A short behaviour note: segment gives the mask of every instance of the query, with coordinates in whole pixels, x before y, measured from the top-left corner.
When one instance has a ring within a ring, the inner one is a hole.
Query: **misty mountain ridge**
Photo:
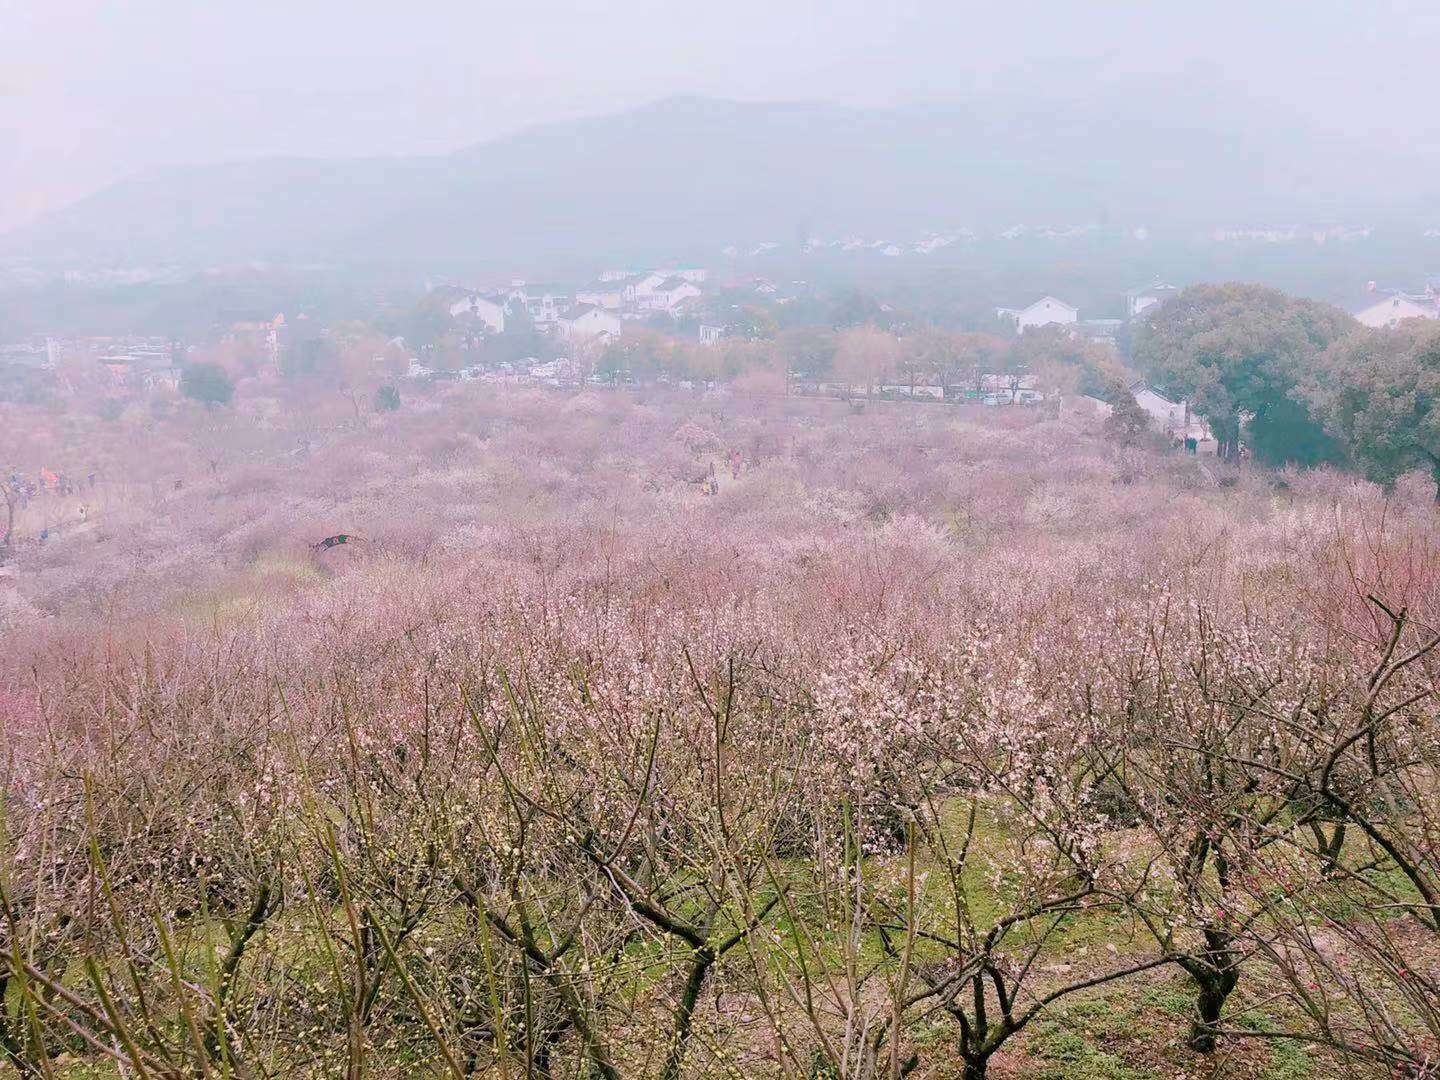
[[[445,155],[335,159],[280,158],[158,169],[120,182],[0,239],[0,255],[72,261],[220,263],[249,260],[492,265],[551,258],[612,258],[712,253],[727,245],[794,237],[801,228],[822,235],[910,236],[962,225],[997,232],[1014,223],[1091,223],[1193,229],[1215,226],[1417,219],[1433,201],[1434,175],[1422,151],[1325,133],[1323,123],[1267,107],[1226,86],[1207,94],[1135,82],[1085,85],[1065,100],[994,94],[968,104],[862,108],[816,103],[756,104],[682,96],[618,114],[534,127]]]

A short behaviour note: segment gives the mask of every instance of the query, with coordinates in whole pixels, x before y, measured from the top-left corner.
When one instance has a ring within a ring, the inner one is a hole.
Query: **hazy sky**
[[[1068,80],[1177,72],[1201,63],[1255,94],[1313,112],[1336,129],[1402,127],[1433,140],[1440,125],[1435,69],[1440,52],[1440,4],[1433,0],[1212,0],[1197,5],[1125,0],[986,0],[605,0],[83,0],[0,0],[0,229],[148,166],[273,154],[346,155],[445,151],[534,123],[608,111],[683,92],[751,99],[823,99],[857,104],[961,100],[991,82],[1063,93]]]

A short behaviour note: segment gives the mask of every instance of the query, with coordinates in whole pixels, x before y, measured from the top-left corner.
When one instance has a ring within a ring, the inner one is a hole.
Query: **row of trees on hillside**
[[[969,383],[981,372],[1032,373],[1047,385],[1071,393],[1103,395],[1105,385],[1121,371],[1115,352],[1071,336],[1058,327],[1043,328],[1013,340],[982,333],[956,332],[933,327],[920,327],[900,335],[866,323],[837,331],[821,327],[799,327],[781,332],[774,340],[728,339],[715,348],[681,342],[655,331],[637,330],[604,348],[597,369],[606,374],[627,373],[637,378],[724,379],[758,371],[795,374],[811,380],[834,380],[872,386],[886,381],[916,385]]]
[[[1389,484],[1409,469],[1426,468],[1440,485],[1440,325],[1417,319],[1383,331],[1363,327],[1337,308],[1255,285],[1230,284],[1193,286],[1162,306],[1136,333],[1134,359],[1144,371],[1174,394],[1185,396],[1216,432],[1222,458],[1236,454],[1243,434],[1261,461],[1309,465],[1325,462],[1352,464],[1378,483]]]

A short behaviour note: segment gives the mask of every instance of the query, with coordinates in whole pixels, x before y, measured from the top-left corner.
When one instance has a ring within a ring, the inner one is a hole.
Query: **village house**
[[[1203,419],[1190,412],[1187,403],[1174,401],[1142,381],[1132,384],[1129,388],[1136,401],[1151,419],[1154,429],[1174,440],[1194,438],[1198,453],[1215,453],[1216,445],[1208,425]],[[1106,419],[1115,411],[1110,403],[1089,395],[1080,395],[1065,401],[1065,411],[1074,415]]]
[[[641,302],[641,306],[653,310],[673,313],[684,303],[701,295],[701,289],[685,278],[674,276],[664,280],[654,287]]]
[[[1081,416],[1102,419],[1106,419],[1113,414],[1115,408],[1107,402],[1091,395],[1079,395],[1063,401],[1063,408],[1066,413]]]
[[[997,317],[1012,323],[1018,332],[1023,332],[1029,328],[1050,325],[1072,325],[1078,321],[1078,309],[1051,296],[1045,296],[1023,309],[996,308]]]
[[[1127,318],[1133,320],[1149,309],[1176,295],[1179,290],[1172,284],[1156,282],[1148,286],[1131,290],[1125,294]]]
[[[557,321],[561,312],[570,306],[569,297],[554,286],[532,284],[517,279],[505,293],[505,306],[507,314],[513,314],[517,311],[524,311],[537,326],[551,326]]]
[[[1354,315],[1357,321],[1371,328],[1392,328],[1402,321],[1413,318],[1430,319],[1440,319],[1440,297],[1433,288],[1427,288],[1423,293],[1413,294],[1395,290],[1380,292],[1375,289],[1372,282],[1368,295]]]
[[[555,323],[558,332],[565,340],[573,342],[619,338],[623,326],[619,316],[600,307],[589,304],[577,304],[576,306],[560,314]]]
[[[667,280],[667,275],[654,272],[647,272],[624,281],[622,291],[623,300],[628,304],[640,307],[648,306],[649,299],[660,285]]]
[[[1076,330],[1080,336],[1093,342],[1114,348],[1116,344],[1117,337],[1124,325],[1124,320],[1116,318],[1096,318],[1083,320],[1076,324]]]
[[[699,341],[701,345],[711,346],[719,344],[724,335],[724,327],[713,325],[702,324],[699,328]]]
[[[1210,429],[1204,420],[1190,411],[1188,402],[1173,400],[1142,381],[1131,385],[1130,390],[1137,403],[1152,419],[1157,430],[1174,438],[1192,438],[1202,442],[1211,439]]]
[[[618,311],[625,307],[626,302],[623,279],[605,279],[602,274],[602,279],[575,290],[575,304],[587,304],[613,311]]]
[[[612,268],[602,271],[599,275],[599,281],[603,283],[612,283],[641,278],[652,275],[661,280],[667,277],[679,276],[698,284],[703,283],[709,274],[705,268],[689,266],[670,268],[646,268],[642,267]]]
[[[484,297],[477,293],[471,293],[450,306],[449,311],[452,317],[461,320],[469,319],[476,324],[483,325],[487,331],[497,334],[503,333],[505,329],[505,307],[503,303]]]

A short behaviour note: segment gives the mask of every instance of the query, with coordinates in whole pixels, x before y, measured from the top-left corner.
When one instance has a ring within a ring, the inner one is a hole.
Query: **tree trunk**
[[[988,1070],[989,1054],[983,1056],[975,1057],[967,1056],[964,1060],[964,1067],[962,1073],[963,1080],[986,1080]]]
[[[1238,981],[1238,974],[1230,966],[1217,971],[1212,971],[1202,976],[1196,976],[1199,987],[1196,1004],[1196,1015],[1192,1020],[1187,1042],[1190,1048],[1198,1053],[1209,1054],[1215,1051],[1219,1036],[1219,1021],[1225,1003]]]
[[[1226,462],[1233,460],[1238,454],[1240,435],[1240,420],[1236,417],[1222,416],[1211,419],[1211,429],[1217,443],[1217,459]]]
[[[678,1080],[692,1025],[694,1012],[707,975],[715,959],[715,954],[707,947],[696,952],[675,1016],[673,1033],[669,1050],[660,1075],[661,1080]]]

